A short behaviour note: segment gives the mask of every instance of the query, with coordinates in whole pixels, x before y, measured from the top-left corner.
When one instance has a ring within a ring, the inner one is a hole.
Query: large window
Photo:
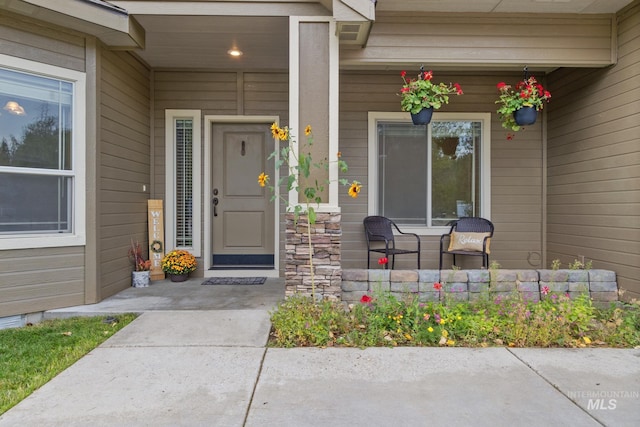
[[[0,55],[0,136],[0,248],[16,248],[84,244],[84,116],[84,74],[16,58]]]
[[[165,110],[166,129],[165,133],[166,139],[166,214],[167,219],[166,236],[166,243],[167,251],[176,248],[188,250],[200,257],[201,245],[201,217],[200,213],[201,205],[201,179],[200,175],[201,147],[201,115],[200,110]]]
[[[406,227],[410,227],[427,234],[432,230],[437,234],[453,220],[463,216],[480,216],[489,217],[489,125],[490,115],[482,114],[436,113],[429,126],[414,126],[406,113],[370,113],[370,169],[369,214],[383,215]]]

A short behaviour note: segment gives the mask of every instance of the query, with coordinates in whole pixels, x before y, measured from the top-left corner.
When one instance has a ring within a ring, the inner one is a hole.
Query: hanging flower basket
[[[526,126],[534,124],[536,120],[538,111],[543,109],[544,105],[548,102],[551,97],[550,92],[543,87],[533,76],[527,78],[527,71],[525,67],[525,78],[521,81],[513,88],[509,85],[503,82],[497,83],[497,88],[499,92],[499,98],[496,102],[499,106],[497,112],[502,124],[503,128],[518,132],[522,126]]]
[[[433,113],[433,106],[428,108],[424,108],[417,113],[411,113],[412,121],[414,125],[427,125],[430,123]]]
[[[438,146],[439,145],[443,154],[449,156],[455,156],[459,142],[459,137],[449,137],[445,138],[438,142]]]
[[[513,115],[515,123],[520,126],[526,126],[535,124],[537,117],[537,110],[533,107],[529,107],[525,106],[520,108],[513,112]]]
[[[407,79],[405,70],[400,73],[404,83],[400,91],[401,101],[401,111],[410,112],[414,125],[425,125],[430,123],[433,112],[449,102],[449,94],[463,95],[462,87],[457,83],[449,84],[441,83],[437,84],[432,82],[433,75],[432,71],[424,72],[422,67],[416,79]]]

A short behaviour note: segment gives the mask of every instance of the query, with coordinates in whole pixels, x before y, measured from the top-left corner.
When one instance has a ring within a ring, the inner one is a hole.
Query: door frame
[[[276,199],[273,203],[274,215],[274,269],[262,270],[250,269],[226,270],[211,270],[212,240],[211,217],[212,213],[211,204],[211,172],[212,163],[211,159],[212,149],[212,126],[218,123],[223,124],[263,124],[270,125],[275,122],[279,124],[279,116],[255,116],[233,115],[204,115],[204,151],[203,172],[204,237],[203,259],[205,277],[233,276],[237,277],[258,275],[270,277],[279,277],[280,247],[279,229],[280,217],[279,188],[275,185]],[[279,179],[279,172],[277,167],[271,181],[274,185]],[[256,175],[256,186],[258,184]]]

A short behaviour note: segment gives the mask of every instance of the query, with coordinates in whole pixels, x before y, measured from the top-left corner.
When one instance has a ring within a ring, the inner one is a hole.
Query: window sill
[[[86,243],[86,239],[84,235],[71,235],[49,234],[40,234],[36,235],[18,235],[4,236],[0,237],[0,250],[28,249],[60,247],[79,246],[84,246]]]

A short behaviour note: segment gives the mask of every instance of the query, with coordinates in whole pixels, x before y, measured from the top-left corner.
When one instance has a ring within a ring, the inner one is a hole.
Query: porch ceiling
[[[289,48],[289,28],[288,17],[204,16],[184,16],[136,15],[136,19],[146,30],[146,46],[144,50],[137,50],[138,55],[153,68],[236,70],[283,70],[288,68]],[[239,49],[243,54],[237,57],[232,57],[227,53],[231,49]]]
[[[236,70],[286,70],[288,66],[288,43],[289,33],[287,16],[242,16],[238,13],[225,16],[215,15],[216,11],[194,8],[191,16],[184,8],[175,14],[158,14],[140,9],[146,2],[115,1],[111,2],[126,9],[144,29],[146,34],[146,47],[137,51],[138,55],[153,68]],[[614,13],[634,0],[416,0],[377,0],[376,14],[435,13],[544,13],[575,14]],[[239,57],[230,57],[227,52],[233,48],[241,50],[243,55]],[[309,7],[314,3],[290,1],[289,5]],[[331,12],[319,8],[306,11],[310,13]],[[270,3],[266,1],[254,4],[265,5]],[[158,4],[180,4],[174,3],[152,2]],[[164,10],[156,13],[170,13]],[[243,4],[237,1],[230,4]]]

